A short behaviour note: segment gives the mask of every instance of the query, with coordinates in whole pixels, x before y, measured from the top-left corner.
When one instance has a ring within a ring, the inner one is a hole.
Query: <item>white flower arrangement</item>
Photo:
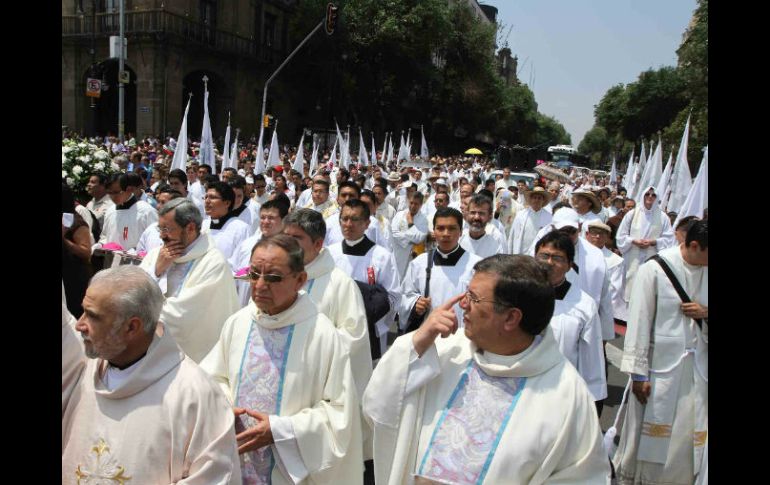
[[[102,172],[108,176],[121,171],[118,165],[110,161],[110,156],[102,147],[77,139],[63,139],[62,144],[62,178],[68,186],[72,188],[78,198],[87,198],[86,186],[91,175],[97,172]]]

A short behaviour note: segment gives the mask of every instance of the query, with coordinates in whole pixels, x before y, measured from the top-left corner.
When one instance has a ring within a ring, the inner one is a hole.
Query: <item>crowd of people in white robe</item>
[[[686,255],[688,231],[699,219],[687,218],[672,228],[673,219],[656,206],[656,187],[647,187],[638,207],[619,183],[576,177],[569,183],[538,180],[534,186],[482,159],[433,157],[430,169],[393,164],[333,166],[326,155],[316,173],[294,170],[292,153],[282,155],[284,163],[257,174],[247,151],[238,170],[216,171],[192,159],[186,170],[166,170],[171,158],[157,157],[149,182],[131,171],[112,177],[92,176],[83,218],[103,228],[91,247],[96,256],[118,249],[113,268],[96,274],[84,296],[83,315],[71,315],[63,303],[62,483],[89,483],[97,478],[145,483],[364,483],[367,459],[377,483],[607,483],[616,472],[621,483],[688,483],[704,479],[703,450],[706,442],[707,340],[707,261]],[[604,344],[615,338],[615,324],[628,325],[622,371],[633,374],[633,391],[620,448],[611,468],[598,420],[608,390]],[[699,308],[678,312],[677,294],[646,260],[658,253],[672,265]],[[668,292],[667,332],[656,324],[656,296]],[[380,289],[388,308],[373,318],[374,304],[365,289]],[[684,396],[692,406],[686,413],[676,401]],[[654,356],[649,359],[651,334],[657,350]]]

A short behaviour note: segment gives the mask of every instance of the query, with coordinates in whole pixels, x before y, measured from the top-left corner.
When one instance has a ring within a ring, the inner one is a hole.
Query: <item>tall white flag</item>
[[[644,203],[644,189],[658,182],[662,173],[662,142],[660,139],[654,151],[648,161],[640,181],[636,200],[638,206]],[[658,200],[663,195],[658,191]]]
[[[424,134],[424,129],[422,125],[421,127],[421,142],[420,157],[426,162],[429,158],[429,152],[427,143]]]
[[[402,132],[400,142],[399,150],[398,151],[397,162],[399,162],[399,164],[402,159],[408,160],[408,156],[407,149],[404,139],[403,134],[403,130]]]
[[[666,211],[670,194],[670,184],[673,166],[673,150],[672,150],[665,168],[656,186],[656,190],[658,191],[658,201],[662,210]]]
[[[359,147],[358,160],[359,164],[363,167],[369,165],[367,152],[366,151],[365,143],[363,138],[361,129],[359,127]]]
[[[238,138],[240,129],[236,129],[236,134],[234,143],[231,146],[231,153],[230,166],[237,169],[240,160],[239,156],[238,147]],[[251,175],[250,173],[246,175]]]
[[[678,214],[674,226],[683,218],[691,215],[699,218],[703,217],[704,209],[708,208],[708,145],[705,149],[701,165],[695,180]]]
[[[614,185],[617,184],[617,176],[616,161],[614,155],[610,173],[609,182],[610,185]]]
[[[267,164],[268,167],[273,167],[281,165],[280,156],[280,150],[278,142],[277,133],[277,122],[276,126],[273,132],[269,154]],[[287,176],[289,174],[284,174]]]
[[[387,162],[389,162],[394,159],[394,148],[393,143],[392,132],[389,141],[387,158]]]
[[[336,153],[338,142],[340,140],[335,140],[335,143],[331,154],[329,160],[329,162],[333,168],[337,165],[337,160]]]
[[[191,98],[188,98],[188,102],[185,111],[182,123],[178,137],[173,159],[171,165],[171,169],[180,169],[186,172],[187,154],[188,148],[187,125],[187,119],[191,101]]]
[[[387,159],[388,141],[388,132],[385,132],[385,136],[383,148],[380,159],[384,166],[387,162],[386,157]]]
[[[632,148],[632,152],[629,158],[625,174],[623,178],[623,185],[627,191],[631,191],[631,183],[633,175],[634,169],[634,151]]]
[[[209,116],[208,103],[209,93],[207,89],[207,82],[203,81],[206,86],[204,96],[204,115],[200,146],[200,151],[199,160],[200,164],[206,164],[211,166],[212,172],[213,176],[217,174],[213,140]]]
[[[300,174],[304,175],[304,144],[303,146],[304,138],[304,129],[297,151],[293,167],[293,169],[298,171]]]
[[[264,152],[263,143],[264,127],[261,127],[257,150],[255,164],[253,171],[255,175],[260,174],[265,172],[265,167]]]
[[[230,112],[228,112],[228,121],[223,149],[222,162],[222,168],[223,170],[228,167],[230,167],[230,147],[229,143],[231,131],[230,118]],[[237,167],[232,167],[237,169]]]
[[[309,166],[309,174],[311,177],[314,176],[317,169],[318,161],[318,144],[313,142],[313,149]]]
[[[686,198],[692,186],[692,179],[687,158],[687,154],[689,134],[690,117],[688,116],[679,148],[677,156],[671,183],[671,196],[669,200],[668,210],[679,213],[680,209]]]
[[[636,164],[634,174],[632,179],[631,187],[627,187],[628,189],[628,194],[627,194],[630,198],[637,199],[637,191],[643,189],[639,187],[640,180],[646,165],[646,155],[644,142],[642,142],[641,147],[641,151],[638,164]]]
[[[375,142],[373,133],[372,131],[371,137],[372,135],[371,154],[371,165],[373,166],[377,164],[377,159],[375,147]]]

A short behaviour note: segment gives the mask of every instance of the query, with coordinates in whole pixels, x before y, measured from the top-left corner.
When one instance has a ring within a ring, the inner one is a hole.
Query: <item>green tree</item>
[[[607,164],[611,160],[614,149],[614,141],[608,134],[606,129],[601,126],[593,126],[584,136],[578,148],[579,153],[588,156],[594,166]]]

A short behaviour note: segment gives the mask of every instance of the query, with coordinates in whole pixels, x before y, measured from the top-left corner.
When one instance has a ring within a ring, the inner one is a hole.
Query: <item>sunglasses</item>
[[[274,274],[264,274],[253,271],[250,271],[247,275],[249,280],[256,283],[260,278],[264,279],[265,283],[269,284],[282,282],[285,277],[286,276]]]

